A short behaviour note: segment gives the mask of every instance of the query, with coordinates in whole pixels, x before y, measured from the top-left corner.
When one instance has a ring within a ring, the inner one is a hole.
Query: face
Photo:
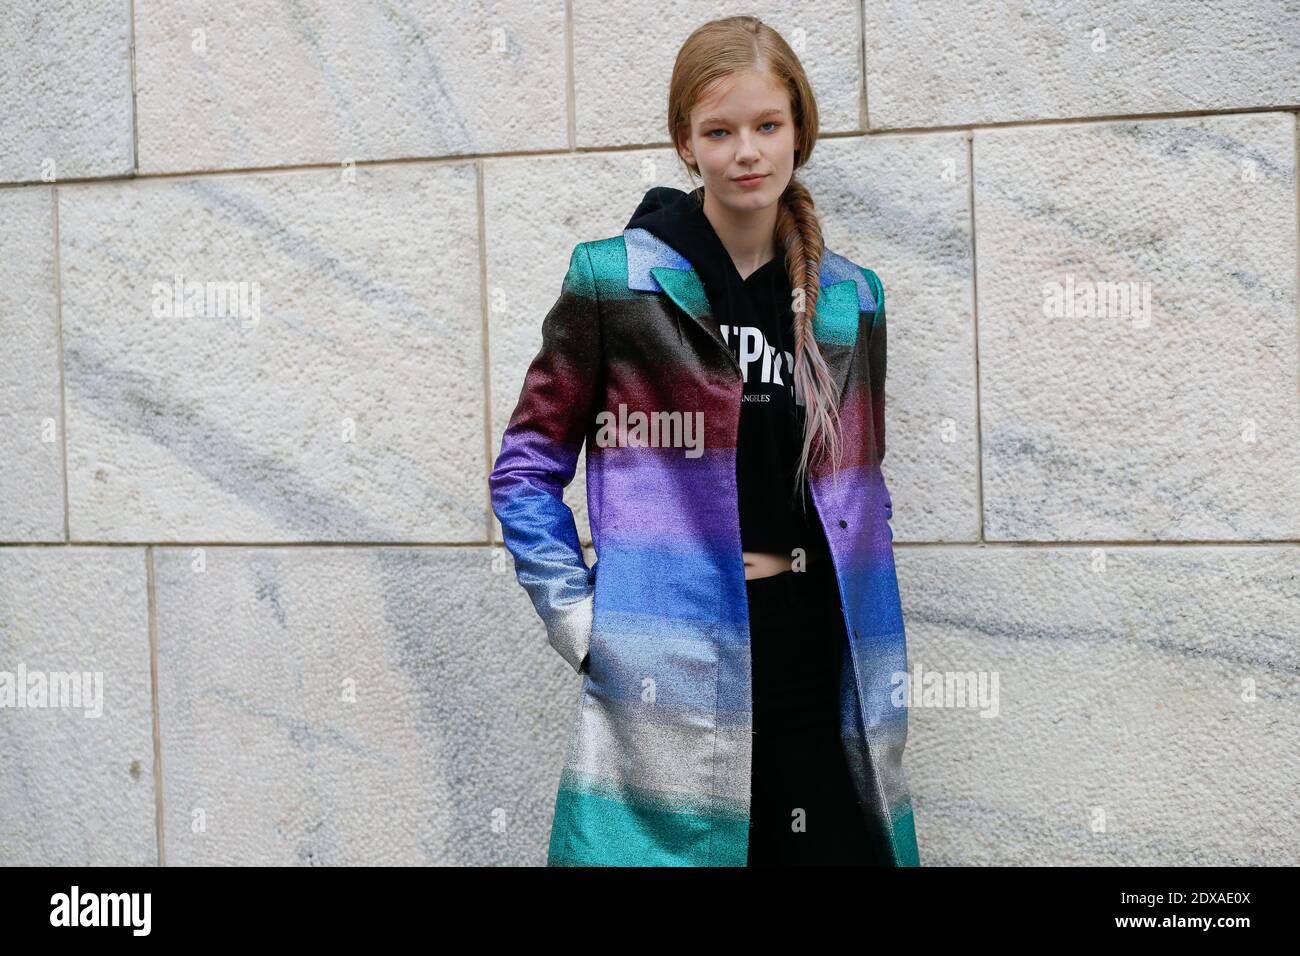
[[[770,74],[748,71],[725,78],[705,97],[693,106],[688,139],[679,143],[679,152],[685,160],[697,165],[707,194],[736,213],[748,213],[777,203],[793,176],[796,135],[789,94]],[[744,177],[762,177],[745,181]]]

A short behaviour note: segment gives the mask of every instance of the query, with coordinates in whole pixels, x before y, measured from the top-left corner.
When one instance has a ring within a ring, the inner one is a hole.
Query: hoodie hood
[[[668,205],[689,195],[682,190],[673,187],[657,186],[649,189],[636,209],[628,223],[627,228],[633,228],[644,227],[643,220],[652,214],[658,212]]]
[[[701,266],[717,259],[719,250],[708,239],[720,243],[713,231],[702,211],[703,188],[699,188],[690,193],[673,187],[657,186],[648,190],[629,221],[627,228],[642,228],[659,238],[688,260],[704,278]]]
[[[790,330],[789,344],[781,344],[793,350],[790,284],[781,253],[743,279],[703,210],[704,188],[699,187],[689,193],[673,187],[657,186],[648,190],[626,226],[644,229],[664,242],[688,261],[700,277],[711,307],[719,323],[731,326],[744,325],[757,309],[776,317],[778,325]]]

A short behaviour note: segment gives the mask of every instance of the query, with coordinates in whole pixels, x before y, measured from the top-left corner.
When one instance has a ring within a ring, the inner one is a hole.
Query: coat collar
[[[859,325],[859,312],[876,312],[876,303],[862,271],[848,259],[826,248],[823,255],[819,278],[820,289],[813,320],[813,333],[817,343],[850,346],[822,353],[841,396],[846,383]],[[721,333],[720,324],[713,314],[700,276],[687,259],[658,237],[643,228],[628,228],[623,233],[627,257],[629,290],[663,292],[731,356],[731,350]]]

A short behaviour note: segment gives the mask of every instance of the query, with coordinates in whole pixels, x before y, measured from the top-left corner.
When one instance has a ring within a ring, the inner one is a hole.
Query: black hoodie
[[[826,538],[805,483],[802,505],[795,493],[794,478],[802,445],[804,414],[793,384],[794,340],[791,288],[783,256],[779,253],[744,279],[702,209],[703,186],[689,193],[669,187],[650,188],[627,226],[647,230],[686,258],[700,276],[711,307],[745,378],[737,451],[737,477],[742,544],[745,551],[775,552],[788,556],[799,546],[810,555],[826,553]]]

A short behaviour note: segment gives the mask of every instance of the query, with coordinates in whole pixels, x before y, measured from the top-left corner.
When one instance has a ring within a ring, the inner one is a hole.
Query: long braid
[[[785,261],[792,291],[795,345],[794,381],[797,392],[804,400],[805,418],[804,439],[796,476],[796,488],[803,482],[812,463],[828,460],[838,464],[840,457],[840,421],[836,386],[813,333],[813,321],[820,288],[819,276],[824,244],[812,197],[804,185],[793,176],[780,201],[775,232],[777,245],[786,249]]]

